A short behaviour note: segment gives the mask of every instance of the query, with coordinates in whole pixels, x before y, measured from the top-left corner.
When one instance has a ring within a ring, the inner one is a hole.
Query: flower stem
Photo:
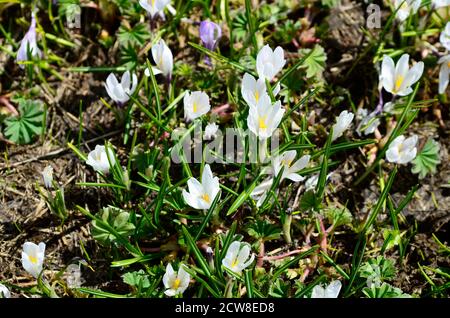
[[[283,224],[283,233],[285,240],[287,244],[292,244],[291,233],[290,235],[291,228],[292,216],[291,214],[287,214],[285,220]]]
[[[267,155],[266,157],[267,147],[267,139],[263,139],[259,141],[259,150],[258,148],[259,153],[258,160],[259,158],[259,163],[262,164],[265,162]]]
[[[233,295],[234,281],[232,277],[229,277],[225,288],[225,298],[233,298]]]
[[[259,268],[260,268],[264,265],[263,264],[265,253],[265,248],[264,241],[261,239],[259,243],[260,243],[259,248],[259,253],[257,259],[256,267]]]

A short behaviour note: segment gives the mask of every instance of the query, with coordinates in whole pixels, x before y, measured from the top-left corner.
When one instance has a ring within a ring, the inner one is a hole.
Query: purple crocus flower
[[[32,57],[40,56],[38,57],[41,58],[42,54],[40,50],[37,45],[36,38],[37,38],[36,33],[36,21],[34,11],[32,15],[31,25],[21,42],[21,44],[17,53],[16,61],[28,61],[28,49]],[[20,68],[24,68],[24,64],[19,64]]]
[[[220,26],[213,22],[209,21],[202,21],[200,24],[199,32],[200,34],[200,38],[204,47],[212,51],[216,48],[219,41],[221,37],[221,30]],[[211,66],[211,62],[209,56],[205,56],[205,63]]]

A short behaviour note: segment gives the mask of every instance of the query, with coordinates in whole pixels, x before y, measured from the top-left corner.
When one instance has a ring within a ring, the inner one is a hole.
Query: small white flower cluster
[[[381,67],[380,83],[385,90],[395,96],[407,96],[413,92],[412,85],[416,83],[422,76],[424,69],[424,63],[421,61],[415,64],[413,67],[409,68],[409,55],[403,53],[396,65],[390,56],[384,56]],[[386,155],[386,159],[390,162],[401,164],[405,164],[413,160],[417,154],[417,150],[416,145],[419,138],[415,135],[407,139],[403,136],[397,136],[389,145]],[[360,127],[365,127],[364,133],[372,131],[379,123],[379,119],[376,118],[377,110],[361,120]],[[385,105],[385,111],[389,112],[394,105],[392,101]]]
[[[419,79],[423,71],[423,63],[419,61],[408,73],[408,56],[403,55],[394,71],[393,61],[385,58],[382,63],[385,64],[385,71],[390,74],[385,74],[385,78],[383,84],[385,89],[394,95],[405,96],[412,92],[410,86]],[[409,16],[417,13],[421,5],[421,0],[394,0],[394,8],[396,11],[396,17],[400,23],[403,23]],[[439,75],[439,94],[444,94],[445,91],[449,83],[450,69],[450,54],[447,53],[438,60],[438,64],[441,64]],[[442,46],[448,50],[450,50],[450,22],[448,22],[440,35],[440,42]],[[444,7],[450,6],[450,0],[432,0],[432,9],[436,9]]]
[[[241,87],[241,93],[244,99],[249,106],[249,114],[247,120],[247,124],[250,131],[257,136],[260,140],[264,140],[270,138],[279,125],[285,112],[281,105],[281,101],[272,102],[266,86],[266,81],[270,82],[279,73],[286,63],[283,50],[280,46],[273,50],[266,44],[257,54],[256,63],[256,68],[259,77],[257,81],[252,75],[245,73],[243,79]],[[280,84],[278,84],[271,93],[274,97],[280,92]]]

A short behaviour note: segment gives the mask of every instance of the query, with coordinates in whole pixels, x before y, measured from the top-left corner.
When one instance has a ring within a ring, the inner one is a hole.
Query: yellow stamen
[[[262,129],[267,129],[267,126],[265,122],[265,116],[263,117],[259,117],[259,128]]]
[[[208,194],[203,194],[201,197],[202,199],[208,203],[210,203],[210,198]]]
[[[38,260],[37,257],[32,256],[28,256],[31,263],[36,264],[37,264]]]
[[[395,86],[395,90],[398,91],[404,80],[404,77],[402,76],[398,76],[396,79]]]
[[[255,94],[254,94],[256,102],[260,101],[259,100],[259,95],[258,91],[255,91]]]
[[[178,289],[181,283],[181,281],[178,277],[174,282],[173,287],[173,289]]]
[[[293,160],[282,160],[282,164],[288,167],[290,167],[292,163]]]
[[[194,102],[193,105],[193,112],[196,113],[197,111],[197,103]]]
[[[232,268],[235,268],[236,267],[238,263],[237,259],[238,258],[234,259],[231,265]]]
[[[448,62],[447,63],[447,67],[450,68],[450,61]]]
[[[151,0],[152,7],[156,6],[155,5],[155,0]]]

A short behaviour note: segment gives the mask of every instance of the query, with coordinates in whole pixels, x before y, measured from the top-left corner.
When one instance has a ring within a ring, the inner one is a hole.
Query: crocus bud
[[[52,187],[53,177],[53,167],[49,165],[45,167],[42,173],[42,175],[45,187],[49,189]]]
[[[161,39],[158,43],[154,44],[151,49],[152,55],[157,67],[164,75],[164,76],[170,80],[172,74],[173,68],[173,55],[170,49],[166,44],[164,40]],[[145,73],[146,76],[150,76],[150,72],[146,68]],[[156,76],[155,72],[154,73]]]
[[[222,35],[220,26],[213,22],[209,21],[202,21],[200,24],[199,32],[201,41],[202,41],[203,46],[209,50],[213,51],[216,48],[219,41]],[[211,65],[211,61],[209,57],[210,56],[205,56],[205,63],[209,65]]]
[[[36,21],[34,12],[33,11],[32,16],[31,24],[29,29],[22,40],[17,55],[16,60],[17,62],[30,60],[28,58],[28,52],[30,52],[31,57],[37,57],[41,58],[42,54],[40,50],[37,45],[36,38],[37,38],[36,33]],[[21,64],[19,65],[22,69],[25,66]]]
[[[347,130],[351,123],[354,117],[354,114],[350,112],[346,111],[342,111],[338,117],[336,117],[336,122],[333,126],[333,130],[332,141],[336,140],[338,138],[343,134],[345,130]]]

